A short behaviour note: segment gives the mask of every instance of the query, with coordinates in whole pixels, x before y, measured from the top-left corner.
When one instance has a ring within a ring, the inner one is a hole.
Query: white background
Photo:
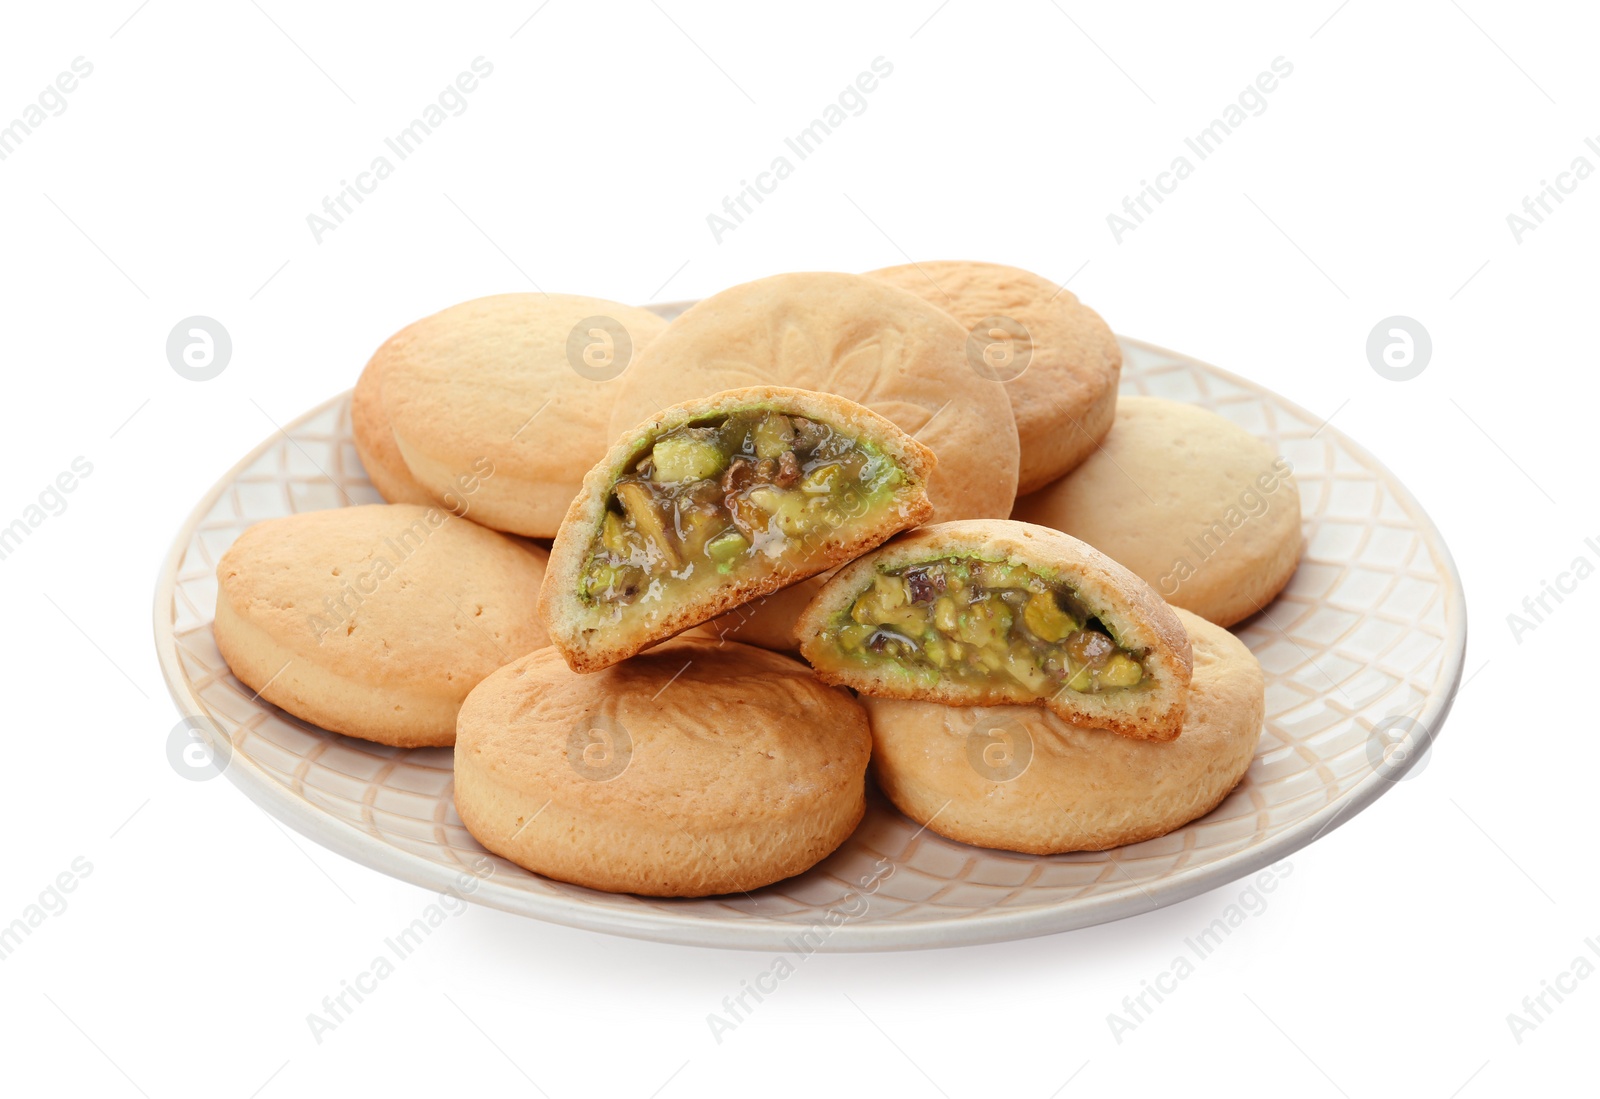
[[[578,1095],[851,1094],[1010,1096],[1251,1093],[1461,1096],[1587,1091],[1600,979],[1589,979],[1519,1044],[1506,1016],[1571,965],[1600,927],[1594,856],[1593,632],[1600,580],[1588,580],[1519,644],[1506,618],[1600,536],[1592,488],[1598,175],[1518,243],[1505,217],[1600,138],[1592,8],[1477,0],[1111,5],[1078,2],[718,5],[682,1],[336,5],[289,0],[121,3],[8,6],[0,36],[0,124],[18,114],[79,55],[94,71],[0,166],[0,280],[5,388],[0,525],[11,522],[79,455],[94,471],[0,568],[8,720],[0,923],[10,922],[79,856],[93,871],[0,968],[0,1090],[107,1095],[539,1094]],[[714,1042],[705,1018],[768,958],[626,941],[474,908],[453,921],[319,1045],[306,1022],[430,897],[286,833],[226,782],[184,782],[163,752],[174,719],[150,640],[150,591],[172,533],[204,490],[278,423],[349,386],[375,345],[406,322],[461,299],[537,286],[633,302],[694,297],[783,269],[863,270],[911,259],[982,257],[1064,279],[1121,332],[1181,350],[1271,386],[1368,446],[1410,486],[1449,539],[1470,595],[1470,676],[1425,771],[1296,856],[1270,904],[1120,1044],[1105,1019],[1238,895],[1240,884],[1121,923],[1032,941],[921,954],[813,957],[740,1029]],[[1138,229],[1116,242],[1105,218],[1280,55],[1293,76]],[[305,219],[479,55],[495,68],[454,116],[319,245]],[[705,218],[881,55],[894,73],[744,224],[717,243]],[[234,360],[216,381],[183,381],[164,357],[168,330],[193,313],[217,317],[233,334]],[[1373,325],[1397,313],[1427,325],[1435,356],[1416,381],[1381,379],[1363,351]]]

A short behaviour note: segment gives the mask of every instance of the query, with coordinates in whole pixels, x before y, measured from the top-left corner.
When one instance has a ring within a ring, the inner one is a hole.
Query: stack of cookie
[[[552,878],[612,891],[688,897],[751,889],[805,871],[840,846],[863,817],[868,770],[902,813],[955,840],[1034,854],[1103,848],[1159,836],[1211,810],[1245,774],[1262,725],[1262,674],[1252,655],[1224,627],[1260,610],[1288,581],[1300,553],[1299,500],[1288,465],[1240,428],[1199,408],[1148,398],[1117,399],[1122,352],[1107,325],[1066,290],[1015,267],[930,262],[867,274],[789,273],[734,287],[695,305],[669,324],[630,306],[573,296],[507,295],[461,304],[406,328],[378,349],[351,401],[358,450],[386,504],[299,515],[249,529],[219,563],[217,643],[238,678],[267,700],[332,731],[404,747],[455,744],[455,802],[464,824],[490,851]]]

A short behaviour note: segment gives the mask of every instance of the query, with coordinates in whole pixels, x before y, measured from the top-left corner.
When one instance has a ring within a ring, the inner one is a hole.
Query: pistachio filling
[[[1123,646],[1069,585],[1052,582],[1022,565],[954,557],[877,573],[872,584],[825,628],[824,637],[844,661],[877,667],[891,666],[920,681],[948,680],[1041,699],[1067,688],[1084,694],[1134,689],[1147,680],[1143,662],[1148,653]]]
[[[708,586],[730,573],[805,561],[834,530],[888,499],[905,478],[894,462],[866,440],[854,438],[818,421],[772,411],[748,410],[708,419],[640,442],[640,456],[629,473],[615,482],[579,584],[579,595],[590,604],[619,608],[663,595],[666,585]]]

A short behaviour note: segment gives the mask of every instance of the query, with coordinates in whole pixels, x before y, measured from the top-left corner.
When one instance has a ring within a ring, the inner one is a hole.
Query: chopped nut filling
[[[977,686],[1016,685],[1032,698],[1048,697],[1065,688],[1085,694],[1135,688],[1145,681],[1144,652],[1123,647],[1069,586],[1049,581],[1023,566],[975,559],[948,558],[881,573],[823,632],[843,659],[876,667],[891,665],[918,679],[935,682],[945,678]]]
[[[657,438],[628,474],[616,482],[578,588],[587,603],[622,607],[658,596],[671,584],[705,585],[763,558],[769,563],[804,562],[828,534],[886,500],[905,478],[895,463],[871,444],[810,419],[754,409],[676,429]]]

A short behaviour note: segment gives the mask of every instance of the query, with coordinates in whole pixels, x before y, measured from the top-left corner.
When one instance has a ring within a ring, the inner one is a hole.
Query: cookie
[[[1004,385],[971,369],[966,356],[967,334],[950,315],[906,291],[863,276],[835,273],[799,273],[774,276],[728,289],[689,308],[638,359],[623,378],[625,388],[612,414],[612,434],[618,435],[662,408],[731,388],[764,384],[808,389],[845,397],[887,418],[935,452],[939,463],[927,487],[938,520],[1006,517],[1014,497],[1018,456],[1015,423]],[[748,635],[792,639],[793,620],[777,601],[757,605],[745,618],[720,620],[708,629],[742,640]]]
[[[1122,358],[1116,338],[1102,318],[1069,291],[1031,272],[1004,265],[965,261],[932,261],[880,269],[869,276],[910,291],[951,314],[969,332],[968,365],[1003,381],[1013,409],[1020,442],[1019,495],[1038,490],[1076,467],[1110,431],[1116,405]]]
[[[864,787],[870,744],[865,713],[848,695],[819,684],[804,666],[778,654],[740,644],[678,639],[594,675],[574,674],[553,648],[537,652],[487,677],[462,706],[455,752],[454,792],[457,812],[472,835],[493,853],[547,877],[606,891],[689,897],[751,890],[806,871],[833,851],[850,835],[864,814]]]
[[[933,510],[925,488],[935,467],[932,452],[886,419],[840,396],[771,386],[733,390],[675,406],[628,430],[586,477],[556,537],[539,605],[554,642],[575,671],[596,671],[721,613],[843,563],[927,518]]]
[[[353,439],[359,457],[369,479],[382,497],[389,503],[432,506],[436,500],[412,475],[399,450],[382,399],[382,381],[383,357],[374,357],[362,372],[352,393],[350,413]]]
[[[1125,396],[1119,405],[1115,425],[1100,448],[1062,480],[1018,501],[1013,518],[1056,528],[1095,546],[1153,586],[1165,600],[1225,627],[1262,610],[1286,585],[1296,569],[1302,545],[1300,499],[1290,463],[1233,422],[1198,407],[1157,398]]]
[[[953,705],[1038,704],[1069,723],[1139,738],[1169,741],[1180,733],[1192,666],[1189,640],[1174,611],[1143,581],[1093,548],[1056,530],[1005,520],[971,520],[921,527],[840,568],[803,613],[797,628],[802,653],[823,681],[879,697],[925,700]]]
[[[501,295],[462,303],[408,326],[382,346],[372,359],[381,372],[381,395],[400,454],[416,481],[438,500],[461,501],[473,519],[492,528],[533,537],[553,537],[587,470],[604,454],[609,436],[606,428],[624,369],[667,323],[645,310],[592,298],[534,293]],[[470,498],[463,490],[464,478],[477,481]]]
[[[1208,813],[1223,800],[1249,770],[1262,729],[1265,684],[1259,663],[1245,646],[1225,630],[1184,611],[1177,612],[1193,646],[1194,670],[1182,734],[1170,742],[1138,740],[1068,724],[1049,711],[1033,707],[949,707],[934,703],[863,697],[873,732],[873,770],[879,786],[904,814],[949,838],[970,844],[1040,855],[1110,848],[1156,838]]]
[[[302,513],[258,523],[246,529],[220,559],[214,631],[218,648],[237,678],[259,696],[300,718],[334,732],[399,747],[438,746],[453,744],[457,711],[472,687],[495,669],[549,642],[537,616],[536,599],[545,568],[545,553],[439,509],[408,505],[370,505]]]

